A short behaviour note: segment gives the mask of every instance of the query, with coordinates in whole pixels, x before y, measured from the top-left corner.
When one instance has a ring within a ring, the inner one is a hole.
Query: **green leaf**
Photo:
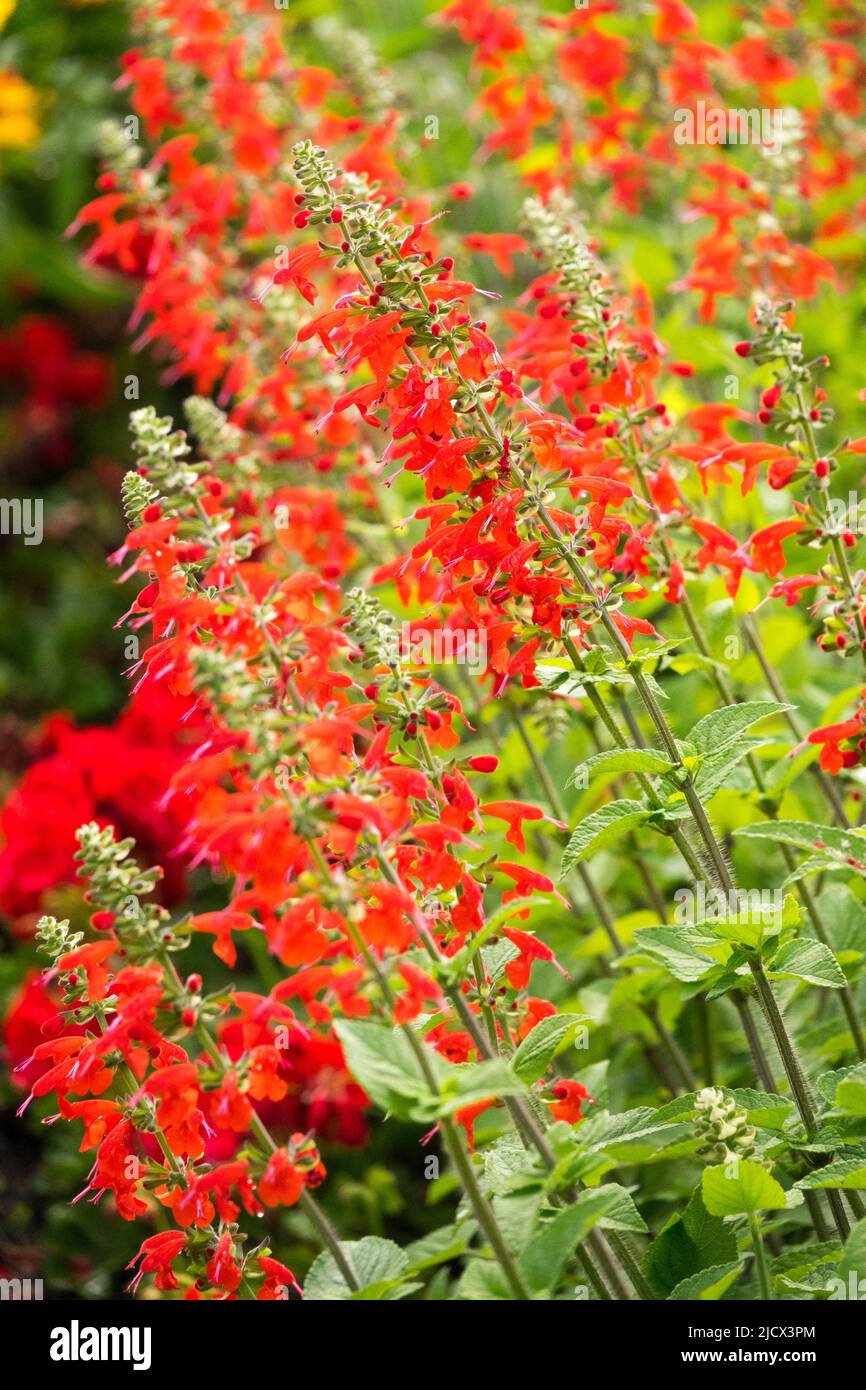
[[[748,729],[763,718],[790,710],[794,706],[766,700],[740,703],[715,710],[700,720],[688,733],[688,741],[694,745],[699,752],[706,754],[715,754],[734,742]]]
[[[844,988],[846,983],[844,974],[829,947],[820,942],[812,940],[794,940],[783,945],[768,964],[768,971],[774,977],[794,978],[826,988]]]
[[[408,1039],[401,1030],[371,1020],[338,1020],[334,1026],[343,1048],[349,1070],[377,1106],[401,1119],[431,1119],[438,1097],[432,1093]],[[431,1050],[430,1063],[434,1073],[444,1077],[443,1063]]]
[[[635,954],[644,955],[664,966],[675,979],[690,983],[702,978],[718,965],[717,961],[700,949],[697,943],[705,944],[710,939],[705,934],[686,927],[679,928],[663,926],[638,929],[634,934],[631,956]]]
[[[504,975],[507,964],[519,956],[519,949],[504,936],[495,944],[486,948],[482,953],[483,964],[491,985],[495,985]]]
[[[845,1245],[841,1261],[836,1272],[842,1279],[847,1281],[849,1274],[856,1273],[858,1280],[866,1277],[866,1218],[859,1220],[851,1230]]]
[[[331,1254],[327,1252],[320,1254],[312,1264],[304,1284],[304,1296],[306,1301],[378,1300],[393,1295],[398,1288],[409,1265],[409,1258],[394,1242],[374,1236],[368,1236],[357,1242],[342,1242],[341,1247],[361,1285],[361,1293],[355,1293],[350,1289]]]
[[[543,1076],[554,1057],[580,1022],[586,1019],[588,1015],[558,1014],[541,1020],[520,1044],[510,1061],[511,1069],[520,1080],[527,1084],[532,1084]]]
[[[774,1276],[789,1275],[794,1282],[816,1269],[838,1262],[841,1250],[838,1239],[821,1242],[815,1241],[786,1250],[772,1260],[771,1269]]]
[[[853,830],[843,830],[807,822],[793,821],[767,821],[737,828],[734,832],[738,837],[752,839],[766,839],[794,846],[809,851],[812,856],[817,852],[819,859],[835,863],[840,867],[857,868],[866,873],[866,834]],[[848,859],[855,859],[855,865],[848,865]]]
[[[566,871],[599,849],[609,845],[649,819],[650,813],[639,801],[620,800],[606,804],[584,819],[574,831],[562,858],[562,870]]]
[[[784,1190],[762,1165],[749,1160],[740,1160],[736,1165],[736,1175],[728,1176],[728,1164],[717,1165],[705,1168],[702,1179],[702,1193],[705,1206],[712,1215],[723,1216],[752,1213],[763,1210],[784,1209],[787,1204]]]
[[[613,774],[633,772],[651,774],[663,774],[670,771],[675,765],[666,756],[651,749],[612,749],[600,752],[577,766],[566,785],[582,785],[584,775],[588,781],[598,772]]]
[[[809,1173],[795,1183],[794,1187],[799,1190],[828,1189],[850,1189],[861,1190],[866,1188],[866,1152],[861,1151],[855,1156],[839,1159]]]
[[[522,1088],[504,1059],[494,1058],[477,1063],[449,1065],[440,1080],[440,1096],[435,1106],[436,1117],[445,1117],[467,1106],[489,1099],[518,1093]]]
[[[683,1216],[676,1215],[648,1247],[644,1259],[644,1271],[654,1293],[661,1298],[667,1298],[682,1282],[706,1269],[729,1264],[737,1259],[737,1247],[734,1233],[721,1218],[708,1213],[702,1199],[701,1190],[697,1187]]]
[[[754,904],[749,902],[749,893],[743,892],[739,898],[749,904],[742,910],[716,920],[706,919],[701,925],[722,939],[743,946],[752,951],[757,950],[767,938],[779,935],[783,929],[798,925],[800,918],[799,905],[793,895],[785,895],[781,909],[774,905],[764,907],[760,899]]]
[[[837,1108],[842,1109],[855,1116],[866,1116],[866,1084],[863,1080],[852,1077],[841,1081],[836,1088],[835,1097],[835,1104]]]
[[[866,1062],[859,1062],[852,1065],[825,1072],[816,1078],[815,1086],[824,1101],[829,1105],[834,1105],[839,1083],[847,1079],[856,1079],[866,1084]]]
[[[851,974],[858,974],[866,957],[866,906],[843,883],[830,884],[820,895],[818,904],[833,951],[842,966],[855,967]]]
[[[661,1112],[651,1107],[638,1107],[615,1115],[593,1114],[581,1126],[582,1145],[590,1152],[597,1152],[619,1144],[628,1144],[671,1130],[671,1121],[660,1117]]]
[[[540,1186],[540,1174],[531,1155],[521,1143],[509,1136],[503,1136],[484,1151],[484,1176],[487,1187],[497,1196],[503,1196],[532,1187]]]
[[[746,1110],[749,1124],[761,1128],[776,1130],[783,1129],[787,1118],[795,1108],[791,1100],[777,1094],[746,1088],[737,1088],[730,1090],[723,1088],[726,1095],[730,1095],[738,1105]]]
[[[613,1185],[608,1188],[594,1189],[582,1192],[575,1202],[551,1220],[529,1241],[520,1258],[520,1266],[526,1280],[532,1291],[537,1292],[554,1288],[568,1259],[576,1246],[604,1216],[616,1209],[620,1201],[620,1189]]]
[[[585,698],[587,687],[605,684],[628,687],[633,684],[632,677],[624,667],[618,670],[611,667],[596,673],[587,671],[579,673],[572,669],[567,669],[548,664],[536,664],[535,675],[545,687],[563,697],[579,699]]]
[[[695,788],[703,800],[707,801],[720,789],[728,783],[739,764],[753,751],[767,743],[767,738],[747,737],[732,742],[713,754],[705,755],[701,766],[695,779]]]
[[[709,1267],[682,1281],[668,1296],[670,1301],[716,1301],[722,1298],[724,1294],[738,1278],[743,1268],[743,1263],[738,1260],[726,1264]]]
[[[505,1283],[502,1273],[496,1263],[482,1259],[472,1259],[465,1268],[457,1286],[457,1298],[473,1302],[484,1301],[510,1301],[512,1296]]]
[[[737,1088],[721,1087],[724,1096],[746,1111],[749,1124],[757,1127],[775,1130],[783,1129],[786,1121],[794,1107],[792,1101],[782,1096],[748,1088]],[[696,1113],[696,1098],[700,1093],[696,1091],[679,1097],[663,1106],[656,1112],[658,1119],[672,1123]]]
[[[413,1242],[404,1249],[408,1262],[407,1274],[414,1276],[428,1269],[456,1258],[464,1253],[473,1229],[471,1223],[450,1223]]]
[[[542,1193],[538,1190],[530,1193],[513,1193],[506,1196],[494,1197],[492,1204],[495,1219],[508,1250],[518,1255],[525,1247],[532,1236],[538,1211],[542,1198]]]
[[[646,1234],[647,1227],[627,1189],[616,1183],[599,1185],[591,1190],[595,1193],[615,1193],[617,1198],[615,1205],[598,1222],[603,1228],[630,1232],[636,1234]]]

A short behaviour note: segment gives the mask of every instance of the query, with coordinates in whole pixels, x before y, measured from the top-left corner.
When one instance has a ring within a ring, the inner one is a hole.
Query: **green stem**
[[[741,619],[741,627],[752,650],[758,661],[768,686],[774,698],[781,704],[788,704],[776,673],[768,657],[752,614],[746,614]],[[827,776],[817,763],[811,763],[809,769],[810,774],[814,777],[827,801],[840,828],[846,829],[850,827],[850,822],[832,779]],[[797,740],[803,741],[803,730],[793,710],[788,709],[783,712],[783,717]]]
[[[464,1150],[462,1142],[449,1120],[442,1120],[441,1127],[446,1146],[481,1227],[494,1253],[514,1298],[520,1300],[527,1300],[530,1296],[512,1256],[506,1245],[491,1208],[480,1188],[470,1159]]]
[[[753,959],[750,963],[750,968],[764,1016],[772,1033],[808,1138],[813,1138],[817,1128],[817,1123],[812,1096],[798,1056],[790,1039],[761,960]]]
[[[767,1258],[762,1236],[759,1217],[754,1213],[749,1213],[748,1218],[761,1296],[766,1301],[772,1301],[772,1296]]]
[[[520,1300],[528,1300],[529,1294],[500,1230],[492,1210],[478,1183],[471,1160],[465,1150],[463,1141],[450,1118],[442,1118],[439,1123],[446,1147],[480,1226],[486,1236],[513,1296]],[[396,1001],[385,971],[363,938],[358,928],[349,921],[349,929],[356,946],[378,984],[383,999],[393,1019],[395,1011]],[[408,1041],[431,1093],[437,1095],[439,1088],[426,1047],[411,1026],[402,1023],[400,1030]],[[319,847],[311,844],[311,848],[320,854]],[[322,869],[327,869],[322,860]]]
[[[623,1265],[627,1274],[640,1298],[645,1301],[655,1301],[655,1296],[632,1249],[630,1240],[626,1235],[614,1232],[610,1232],[610,1241],[614,1251]]]

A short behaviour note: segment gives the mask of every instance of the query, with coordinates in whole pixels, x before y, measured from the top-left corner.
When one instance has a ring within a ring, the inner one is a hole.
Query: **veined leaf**
[[[715,754],[734,742],[748,729],[763,718],[790,710],[794,706],[765,700],[739,703],[715,710],[700,720],[689,732],[688,739],[702,753]]]
[[[754,1213],[763,1210],[784,1209],[787,1204],[785,1193],[781,1186],[761,1164],[748,1160],[740,1160],[736,1166],[736,1173],[729,1175],[728,1164],[715,1165],[705,1168],[702,1179],[702,1193],[705,1206],[712,1215],[723,1216]]]
[[[707,800],[727,783],[738,766],[750,753],[768,742],[766,738],[747,736],[731,742],[715,753],[705,755],[701,766],[695,780],[695,786],[702,799]]]
[[[718,1301],[738,1278],[744,1266],[742,1261],[736,1260],[723,1265],[712,1266],[703,1270],[678,1284],[668,1297],[670,1301]]]
[[[557,1014],[541,1020],[520,1043],[510,1062],[511,1070],[523,1083],[532,1084],[543,1076],[555,1055],[566,1042],[578,1024],[586,1019],[588,1015],[566,1014]]]
[[[618,800],[604,805],[581,822],[574,831],[562,858],[562,870],[566,871],[592,853],[615,841],[649,819],[650,813],[642,803],[630,800]]]
[[[408,1039],[402,1031],[373,1020],[337,1020],[334,1026],[344,1050],[349,1070],[374,1102],[382,1109],[403,1119],[431,1119],[438,1099],[431,1091]],[[441,1060],[431,1050],[430,1061],[434,1073],[444,1077],[446,1071]]]
[[[840,1081],[836,1088],[835,1099],[836,1107],[856,1116],[866,1116],[866,1083],[861,1079],[851,1077]]]
[[[757,950],[767,938],[778,936],[784,928],[796,926],[800,919],[799,905],[793,895],[786,895],[780,910],[776,905],[766,906],[759,900],[743,909],[719,920],[706,920],[700,925],[722,939],[745,947],[750,950]]]
[[[604,1216],[617,1208],[621,1190],[615,1184],[606,1188],[592,1189],[581,1193],[573,1203],[544,1226],[528,1243],[520,1258],[521,1270],[532,1291],[539,1292],[554,1288],[568,1259],[575,1247]]]
[[[409,1257],[394,1242],[374,1236],[368,1236],[356,1242],[341,1242],[342,1248],[361,1285],[359,1294],[351,1291],[331,1254],[325,1251],[316,1258],[307,1275],[304,1285],[304,1297],[306,1301],[337,1301],[381,1299],[393,1296],[409,1266]]]
[[[832,861],[866,873],[866,834],[853,830],[845,830],[799,821],[766,821],[738,828],[733,832],[739,837],[751,839],[767,839],[791,845],[808,851],[812,854],[818,853],[822,859]]]
[[[615,1115],[592,1115],[590,1119],[584,1121],[581,1131],[584,1146],[588,1152],[600,1151],[619,1144],[628,1144],[670,1130],[672,1121],[659,1118],[660,1112],[652,1107],[643,1106],[628,1110]]]
[[[726,1099],[733,1099],[736,1104],[747,1112],[749,1125],[780,1131],[794,1108],[792,1100],[779,1095],[747,1088],[720,1087]],[[698,1091],[678,1097],[663,1106],[656,1112],[659,1119],[672,1123],[679,1121],[695,1113]]]
[[[794,940],[783,945],[768,964],[768,973],[774,977],[794,978],[826,988],[844,988],[846,983],[844,974],[829,947],[820,942],[812,940]]]
[[[788,873],[782,884],[783,889],[789,887],[816,873],[838,873],[843,872],[850,873],[850,866],[837,859],[831,859],[821,853],[809,857]]]
[[[496,1140],[483,1154],[485,1182],[495,1196],[504,1196],[529,1188],[538,1188],[540,1180],[538,1171],[531,1156],[519,1141],[509,1135]]]
[[[706,1269],[732,1263],[737,1259],[736,1240],[732,1230],[722,1219],[706,1211],[699,1186],[695,1191],[684,1213],[673,1217],[649,1246],[644,1257],[644,1271],[654,1293],[661,1298],[669,1297],[681,1283]]]
[[[632,956],[636,953],[647,956],[662,965],[675,979],[689,983],[696,981],[717,967],[718,962],[701,948],[708,940],[706,934],[687,928],[662,926],[638,929],[634,934]]]
[[[852,1189],[859,1190],[866,1189],[866,1153],[861,1149],[856,1155],[838,1159],[805,1175],[794,1184],[795,1188],[800,1190],[821,1189]]]
[[[450,1065],[440,1077],[440,1097],[436,1103],[435,1110],[437,1117],[444,1117],[466,1107],[488,1099],[517,1094],[522,1088],[504,1058],[492,1058],[481,1062]]]
[[[666,756],[651,749],[610,749],[596,754],[580,764],[571,775],[566,785],[581,785],[584,774],[589,781],[598,771],[613,774],[628,772],[652,774],[663,774],[669,771],[675,766]]]

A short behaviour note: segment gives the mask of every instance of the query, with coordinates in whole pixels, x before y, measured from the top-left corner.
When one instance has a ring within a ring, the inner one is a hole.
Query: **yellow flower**
[[[0,70],[0,148],[13,149],[30,149],[38,142],[40,135],[36,114],[38,97],[35,89],[16,73],[6,70]],[[8,0],[0,0],[0,4],[8,3]]]
[[[0,0],[0,30],[4,26],[7,20],[14,10],[16,6],[16,0]]]

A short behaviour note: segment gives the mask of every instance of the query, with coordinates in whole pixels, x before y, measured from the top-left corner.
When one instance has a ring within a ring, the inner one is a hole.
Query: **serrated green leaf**
[[[737,944],[753,951],[760,947],[766,939],[779,935],[783,929],[796,926],[800,919],[800,909],[797,900],[791,895],[786,895],[780,908],[774,904],[765,906],[760,895],[756,895],[758,901],[750,902],[748,893],[743,892],[737,900],[748,904],[741,910],[716,919],[705,918],[699,925],[723,940]]]
[[[307,1275],[304,1285],[305,1301],[340,1301],[392,1298],[409,1266],[408,1256],[393,1242],[373,1235],[356,1242],[342,1242],[342,1249],[361,1286],[361,1293],[355,1293],[350,1289],[331,1254],[325,1251],[316,1258]]]
[[[499,1057],[475,1063],[468,1063],[448,1066],[446,1071],[441,1075],[439,1097],[435,1104],[435,1114],[437,1118],[447,1117],[459,1110],[488,1099],[502,1097],[519,1093],[522,1087],[511,1071],[507,1062]]]
[[[603,772],[610,774],[629,773],[663,774],[670,771],[675,765],[666,756],[651,749],[610,749],[594,755],[579,765],[571,775],[566,785],[582,785],[585,776],[587,783],[598,773]]]
[[[562,870],[566,871],[596,851],[614,842],[649,819],[650,813],[639,801],[619,800],[604,805],[581,822],[574,831],[563,855]]]
[[[695,944],[697,941],[704,942],[708,939],[707,935],[686,927],[680,928],[663,926],[638,929],[633,936],[633,953],[644,955],[664,966],[675,979],[690,983],[702,978],[718,966],[718,962]]]
[[[699,1187],[693,1194],[684,1214],[675,1216],[649,1246],[644,1257],[644,1270],[653,1291],[658,1297],[667,1298],[679,1284],[706,1268],[732,1263],[736,1260],[737,1248],[734,1234],[721,1218],[707,1213]]]
[[[841,1081],[837,1086],[835,1096],[835,1104],[837,1108],[842,1109],[855,1116],[866,1116],[866,1082],[857,1078],[851,1077]]]
[[[532,1156],[516,1139],[507,1136],[501,1138],[484,1151],[484,1176],[487,1187],[497,1196],[504,1196],[514,1192],[540,1186],[541,1176]]]
[[[843,830],[807,822],[778,820],[762,822],[737,828],[734,832],[739,838],[756,839],[765,839],[794,846],[807,851],[820,862],[835,862],[838,866],[853,868],[866,873],[866,835],[856,830]],[[852,866],[848,864],[849,859],[856,861]]]
[[[554,1056],[566,1042],[578,1024],[586,1019],[587,1015],[558,1014],[541,1020],[522,1041],[511,1059],[511,1069],[524,1084],[532,1084],[544,1075]]]
[[[615,1209],[619,1201],[619,1189],[613,1188],[588,1190],[581,1193],[573,1203],[544,1226],[528,1243],[520,1258],[521,1270],[531,1290],[537,1292],[555,1288],[566,1262],[576,1246],[604,1216]]]
[[[794,1187],[799,1190],[830,1189],[852,1189],[859,1190],[866,1189],[866,1152],[859,1151],[857,1155],[838,1159],[809,1173],[795,1183]]]
[[[682,1281],[668,1296],[670,1301],[718,1301],[737,1279],[742,1271],[744,1264],[740,1261],[732,1261],[726,1264],[709,1267]]]
[[[715,710],[700,720],[688,733],[688,740],[702,753],[715,754],[734,742],[748,729],[763,718],[790,710],[793,706],[772,701],[763,700],[735,704]]]
[[[337,1020],[334,1026],[344,1051],[349,1070],[373,1101],[385,1111],[403,1119],[431,1119],[438,1099],[432,1092],[408,1039],[402,1031],[373,1020]],[[430,1051],[431,1067],[435,1075],[445,1076],[441,1060]]]
[[[671,1122],[660,1117],[661,1112],[649,1107],[637,1107],[616,1115],[592,1114],[581,1126],[582,1144],[588,1152],[596,1152],[618,1145],[648,1138],[670,1130]]]
[[[732,781],[740,763],[756,749],[765,745],[768,739],[749,736],[736,740],[715,753],[706,755],[695,779],[695,788],[704,801],[708,801],[714,794]]]
[[[844,988],[846,983],[845,976],[829,947],[820,942],[811,940],[796,940],[783,944],[768,964],[768,972],[772,977],[794,978],[826,988]]]
[[[752,1213],[764,1210],[783,1209],[787,1206],[785,1193],[781,1186],[761,1164],[748,1160],[740,1160],[730,1172],[727,1164],[710,1166],[704,1170],[702,1181],[702,1194],[705,1206],[712,1215],[723,1216]]]

